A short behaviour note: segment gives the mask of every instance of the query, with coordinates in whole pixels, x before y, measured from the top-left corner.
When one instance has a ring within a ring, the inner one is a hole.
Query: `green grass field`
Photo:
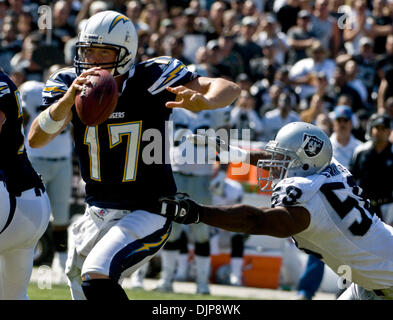
[[[173,293],[163,293],[152,291],[147,291],[139,289],[137,290],[132,290],[126,289],[128,297],[132,300],[243,300],[236,297],[205,295],[189,294]],[[54,285],[49,289],[39,289],[36,283],[31,283],[28,288],[28,295],[30,300],[71,300],[70,292],[68,286],[64,285]]]

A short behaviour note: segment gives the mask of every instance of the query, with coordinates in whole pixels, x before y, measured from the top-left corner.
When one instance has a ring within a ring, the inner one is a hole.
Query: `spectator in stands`
[[[195,54],[198,49],[199,48],[206,45],[207,39],[207,32],[201,26],[196,23],[197,11],[191,8],[187,8],[184,12],[185,20],[183,28],[181,31],[182,36],[184,45],[183,54],[191,63],[195,63]]]
[[[172,20],[168,18],[164,18],[166,19],[162,19],[160,23],[160,27],[158,32],[160,35],[162,39],[163,43],[165,43],[167,38],[174,33],[174,24]]]
[[[55,2],[53,9],[53,24],[52,35],[53,39],[58,41],[60,46],[61,50],[64,50],[65,43],[76,35],[74,27],[68,24],[68,20],[71,10],[71,8],[67,2],[63,0]]]
[[[195,56],[196,60],[195,64],[188,65],[188,69],[192,71],[192,72],[196,72],[202,76],[211,76],[212,74],[211,66],[208,61],[209,61],[207,50],[208,49],[204,46],[198,49]]]
[[[183,37],[182,37],[178,35],[175,35],[168,37],[165,48],[165,55],[167,55],[178,59],[181,61],[186,65],[191,64],[191,61],[185,57],[183,55],[184,42]],[[160,39],[156,37],[156,41],[160,41]]]
[[[294,106],[299,103],[299,97],[293,88],[290,83],[289,76],[289,67],[285,66],[281,66],[275,73],[274,81],[270,82],[266,79],[262,79],[255,82],[252,86],[250,90],[251,94],[256,98],[256,111],[261,118],[268,111],[276,108],[278,102],[278,98],[281,93],[288,93]]]
[[[298,12],[297,20],[297,24],[289,29],[287,35],[287,42],[289,47],[288,51],[288,55],[287,64],[292,65],[302,59],[307,58],[306,49],[310,48],[316,38],[316,36],[309,28],[311,18],[311,14],[306,10],[302,10]]]
[[[73,62],[76,52],[76,44],[79,40],[79,38],[80,37],[76,36],[67,41],[64,47],[64,60],[66,65],[71,66],[73,65],[74,61]],[[88,19],[84,19],[83,21],[82,19],[78,25],[78,34],[83,28],[87,20]]]
[[[300,93],[300,98],[305,98],[312,95],[316,91],[315,82],[315,77],[318,72],[324,72],[329,82],[333,79],[334,70],[336,65],[335,62],[327,57],[329,51],[325,49],[322,44],[319,40],[315,40],[312,45],[307,52],[309,57],[301,60],[296,63],[291,69],[290,74],[291,83],[297,86]]]
[[[18,33],[16,38],[22,41],[32,32],[36,29],[33,22],[33,17],[31,13],[27,11],[23,11],[23,12],[18,18],[17,27],[17,31]]]
[[[368,93],[368,102],[373,98],[373,92],[377,92],[378,89],[375,87],[377,75],[377,66],[376,57],[373,51],[374,43],[372,39],[366,37],[362,37],[359,41],[358,45],[359,49],[358,53],[352,54],[345,54],[338,56],[336,60],[337,64],[344,65],[348,60],[353,59],[357,65],[358,69],[357,78],[359,78],[367,89]]]
[[[3,23],[1,30],[0,43],[0,64],[4,71],[9,74],[12,70],[12,66],[10,63],[10,61],[14,55],[18,53],[21,49],[22,45],[21,41],[17,39],[17,31],[14,23]]]
[[[244,0],[230,0],[230,9],[226,11],[233,11],[235,14],[237,20],[241,20],[243,17],[243,8]]]
[[[357,91],[348,85],[344,68],[340,66],[336,66],[333,77],[332,83],[328,85],[327,94],[335,103],[335,105],[338,105],[338,100],[340,96],[345,95],[349,96],[351,100],[351,107],[353,112],[358,112],[356,111],[366,108],[363,104],[360,96]]]
[[[316,118],[315,125],[319,127],[329,136],[331,135],[333,131],[333,127],[332,122],[329,116],[330,115],[328,115],[324,113],[319,113]]]
[[[161,13],[162,11],[160,7],[160,3],[148,3],[142,10],[140,18],[141,21],[149,26],[149,31],[150,33],[157,32],[159,28],[159,25],[161,17]]]
[[[150,35],[148,45],[151,50],[152,51],[151,56],[161,56],[165,55],[165,51],[163,47],[162,39],[159,33],[155,32]],[[172,45],[167,46],[171,49],[171,54],[169,55],[180,57],[182,56],[183,44],[182,42],[178,43],[175,40],[172,44]],[[173,37],[166,40],[169,42],[173,41]],[[174,48],[175,44],[180,46],[179,47],[178,49]],[[186,60],[187,65],[189,61]],[[183,56],[182,59],[186,59]],[[185,60],[180,60],[183,61]]]
[[[210,40],[206,45],[208,62],[210,65],[210,72],[215,76],[222,76],[227,78],[231,78],[231,71],[230,67],[223,63],[222,64],[223,58],[220,47],[217,40]]]
[[[286,34],[287,34],[289,29],[297,24],[298,13],[301,11],[300,2],[299,0],[286,0],[284,5],[278,10],[277,15],[277,19],[281,27],[281,31]]]
[[[354,60],[350,60],[345,63],[344,68],[348,85],[352,87],[355,91],[356,90],[360,97],[363,103],[366,105],[368,104],[368,93],[367,89],[362,81],[357,77],[358,73],[358,67],[355,61]]]
[[[241,18],[238,17],[235,10],[227,10],[224,12],[223,21],[223,33],[232,33],[236,34],[240,32],[240,24]]]
[[[147,31],[149,31],[149,25],[146,23],[140,20],[142,9],[141,2],[134,0],[127,2],[126,16],[130,18],[133,23],[135,27],[137,32],[141,29]]]
[[[393,150],[392,143],[388,141],[391,133],[390,120],[386,115],[380,114],[374,114],[369,118],[368,129],[368,141],[356,148],[350,166],[350,170],[357,183],[363,190],[364,194],[362,194],[370,200],[371,209],[381,218],[384,218],[380,210],[393,203],[393,184],[391,182],[393,178]],[[385,181],[390,183],[381,183],[381,178]]]
[[[357,53],[359,49],[359,40],[363,37],[372,37],[371,25],[371,21],[367,19],[369,17],[370,13],[367,8],[366,0],[354,0],[352,10],[352,15],[353,19],[347,19],[346,22],[347,24],[343,31],[344,45],[346,50],[349,55],[352,55]]]
[[[216,39],[223,33],[223,29],[224,25],[223,21],[224,13],[227,8],[225,2],[221,1],[217,1],[212,4],[212,5],[209,11],[209,22],[210,26],[208,30],[208,36],[207,40]]]
[[[3,22],[4,19],[7,13],[9,4],[7,0],[0,0],[0,30],[1,30]]]
[[[273,15],[267,14],[261,19],[260,25],[261,31],[257,35],[257,44],[262,47],[264,47],[267,41],[271,41],[275,44],[276,50],[275,59],[278,64],[283,64],[285,59],[285,55],[288,49],[288,47],[285,34],[279,30],[276,19]]]
[[[34,52],[42,43],[42,36],[39,32],[35,32],[26,37],[23,42],[22,50],[14,55],[11,60],[11,66],[14,71],[22,71],[26,76],[26,80],[34,80],[42,82],[43,78],[43,71],[42,67],[33,60],[33,56]]]
[[[250,77],[245,73],[240,73],[236,78],[236,84],[238,84],[241,89],[242,90],[246,90],[244,91],[250,92],[251,88],[253,84],[253,83]]]
[[[231,76],[232,79],[236,79],[238,75],[244,72],[243,60],[237,51],[233,51],[234,41],[235,35],[232,33],[223,33],[218,39],[218,44],[220,48],[220,51],[222,55],[222,63],[230,68]]]
[[[362,143],[366,142],[366,136],[368,120],[369,120],[371,114],[369,110],[364,109],[358,110],[355,114],[357,119],[358,119],[358,126],[352,129],[352,133],[354,137],[362,142]]]
[[[299,109],[301,110],[302,114],[301,116],[306,119],[310,120],[309,116],[314,115],[312,118],[314,121],[319,112],[327,113],[332,110],[336,103],[336,99],[334,99],[328,95],[328,85],[329,85],[327,77],[324,72],[318,72],[315,77],[315,82],[316,92],[311,96],[301,100]],[[310,109],[311,104],[311,100],[315,97],[314,104],[312,104],[319,107],[314,110]],[[315,104],[316,100],[319,102]],[[309,122],[314,122],[303,120]]]
[[[9,9],[8,12],[12,15],[17,17],[21,14],[22,14],[24,2],[24,0],[8,0],[9,5]]]
[[[353,123],[352,119],[354,116],[352,111],[350,107],[343,105],[338,105],[334,110],[332,115],[333,123],[333,132],[330,138],[332,144],[333,152],[333,156],[344,166],[348,169],[353,154],[356,147],[362,143],[353,136],[351,132],[353,127],[352,123]]]
[[[252,16],[256,18],[261,12],[256,5],[258,1],[250,0],[245,0],[242,7],[242,13],[244,17],[248,16]]]
[[[261,140],[264,141],[268,141],[273,140],[276,134],[282,127],[291,122],[300,121],[300,117],[298,113],[292,109],[296,108],[292,100],[290,95],[287,93],[281,93],[278,99],[278,103],[276,108],[272,110],[267,112],[262,119],[262,123],[263,133]]]
[[[238,136],[231,136],[231,138],[236,139],[250,139],[253,141],[258,141],[259,137],[263,130],[260,118],[255,111],[255,100],[251,94],[247,90],[242,90],[231,111],[230,120],[230,125],[231,129],[237,129]],[[244,130],[249,130],[249,136],[243,136]]]
[[[391,126],[389,127],[393,128],[393,97],[389,97],[383,105],[383,108],[378,110],[378,113],[387,115],[391,120]]]
[[[234,50],[238,52],[243,60],[244,70],[248,75],[250,72],[250,60],[257,57],[261,57],[262,53],[261,47],[252,39],[257,29],[257,22],[254,17],[247,16],[242,19],[241,25],[240,34],[235,41]]]
[[[378,77],[376,85],[379,85],[381,80],[385,77],[384,73],[387,68],[392,67],[393,67],[393,34],[391,34],[387,36],[385,45],[385,49],[384,53],[378,56],[377,59],[377,71]]]
[[[326,79],[322,76],[317,78],[319,83],[318,87],[321,88],[312,96],[310,101],[306,108],[300,112],[300,117],[302,121],[314,124],[316,124],[317,116],[321,114],[325,114],[328,115],[329,111],[328,104],[324,100],[325,96],[325,92],[327,85]]]
[[[276,71],[280,68],[281,64],[277,62],[276,57],[277,50],[277,46],[273,40],[269,40],[265,41],[262,47],[262,52],[263,56],[258,58],[250,59],[250,74],[254,82],[260,79],[267,79],[271,83],[273,82]]]
[[[95,0],[85,0],[87,1],[83,1],[81,7],[79,11],[76,15],[74,22],[74,25],[79,25],[79,24],[83,19],[87,19],[96,13],[100,11],[108,10],[109,9],[109,5],[107,2]]]
[[[330,55],[333,59],[337,55],[340,45],[340,36],[338,26],[336,20],[330,15],[328,5],[330,0],[315,0],[315,7],[311,19],[311,31],[315,34],[316,38],[321,41],[322,45],[325,49],[330,49]]]
[[[373,29],[374,41],[375,45],[374,46],[374,52],[377,54],[383,54],[385,51],[386,40],[388,35],[392,33],[392,21],[393,23],[392,17],[388,14],[386,5],[388,1],[384,0],[373,0],[372,4],[373,8],[371,14],[371,21],[373,25]]]

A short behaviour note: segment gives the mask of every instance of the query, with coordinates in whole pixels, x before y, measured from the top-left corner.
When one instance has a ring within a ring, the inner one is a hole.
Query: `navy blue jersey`
[[[128,209],[144,208],[155,203],[160,196],[175,194],[176,188],[170,164],[165,162],[165,154],[169,145],[164,142],[167,138],[165,134],[165,125],[169,118],[171,110],[165,107],[165,102],[175,100],[175,95],[165,90],[166,87],[184,84],[196,78],[196,74],[191,72],[178,60],[168,57],[160,57],[137,64],[130,71],[118,101],[117,107],[109,118],[103,123],[97,126],[86,126],[78,118],[75,107],[72,108],[73,116],[72,122],[74,127],[75,150],[78,156],[82,177],[86,184],[86,202],[91,205],[109,208]],[[75,69],[69,68],[58,72],[49,79],[43,93],[44,105],[51,105],[61,97],[67,90],[76,76]],[[151,134],[155,135],[154,143],[157,148],[150,152],[160,152],[159,158],[144,151],[146,146],[153,143]],[[155,157],[155,162],[151,163],[151,156]]]
[[[1,150],[0,165],[0,170],[4,171],[8,191],[14,194],[18,194],[24,191],[41,185],[41,179],[32,167],[26,153],[24,145],[23,114],[19,92],[17,88],[10,78],[4,73],[0,71],[0,110],[5,113],[6,119],[0,133],[0,146]]]

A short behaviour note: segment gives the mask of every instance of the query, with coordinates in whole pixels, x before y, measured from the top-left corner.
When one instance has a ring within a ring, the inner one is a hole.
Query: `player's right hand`
[[[62,102],[70,106],[72,106],[75,102],[76,92],[78,91],[82,91],[83,87],[83,85],[89,84],[91,80],[89,76],[92,75],[98,75],[97,70],[101,69],[101,67],[95,67],[87,70],[80,74],[73,82],[70,87],[62,98]]]

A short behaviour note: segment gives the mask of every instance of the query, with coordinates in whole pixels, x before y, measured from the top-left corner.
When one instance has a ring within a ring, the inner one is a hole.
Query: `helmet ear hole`
[[[310,168],[309,164],[303,164],[302,169],[306,171],[309,170],[309,166]]]

